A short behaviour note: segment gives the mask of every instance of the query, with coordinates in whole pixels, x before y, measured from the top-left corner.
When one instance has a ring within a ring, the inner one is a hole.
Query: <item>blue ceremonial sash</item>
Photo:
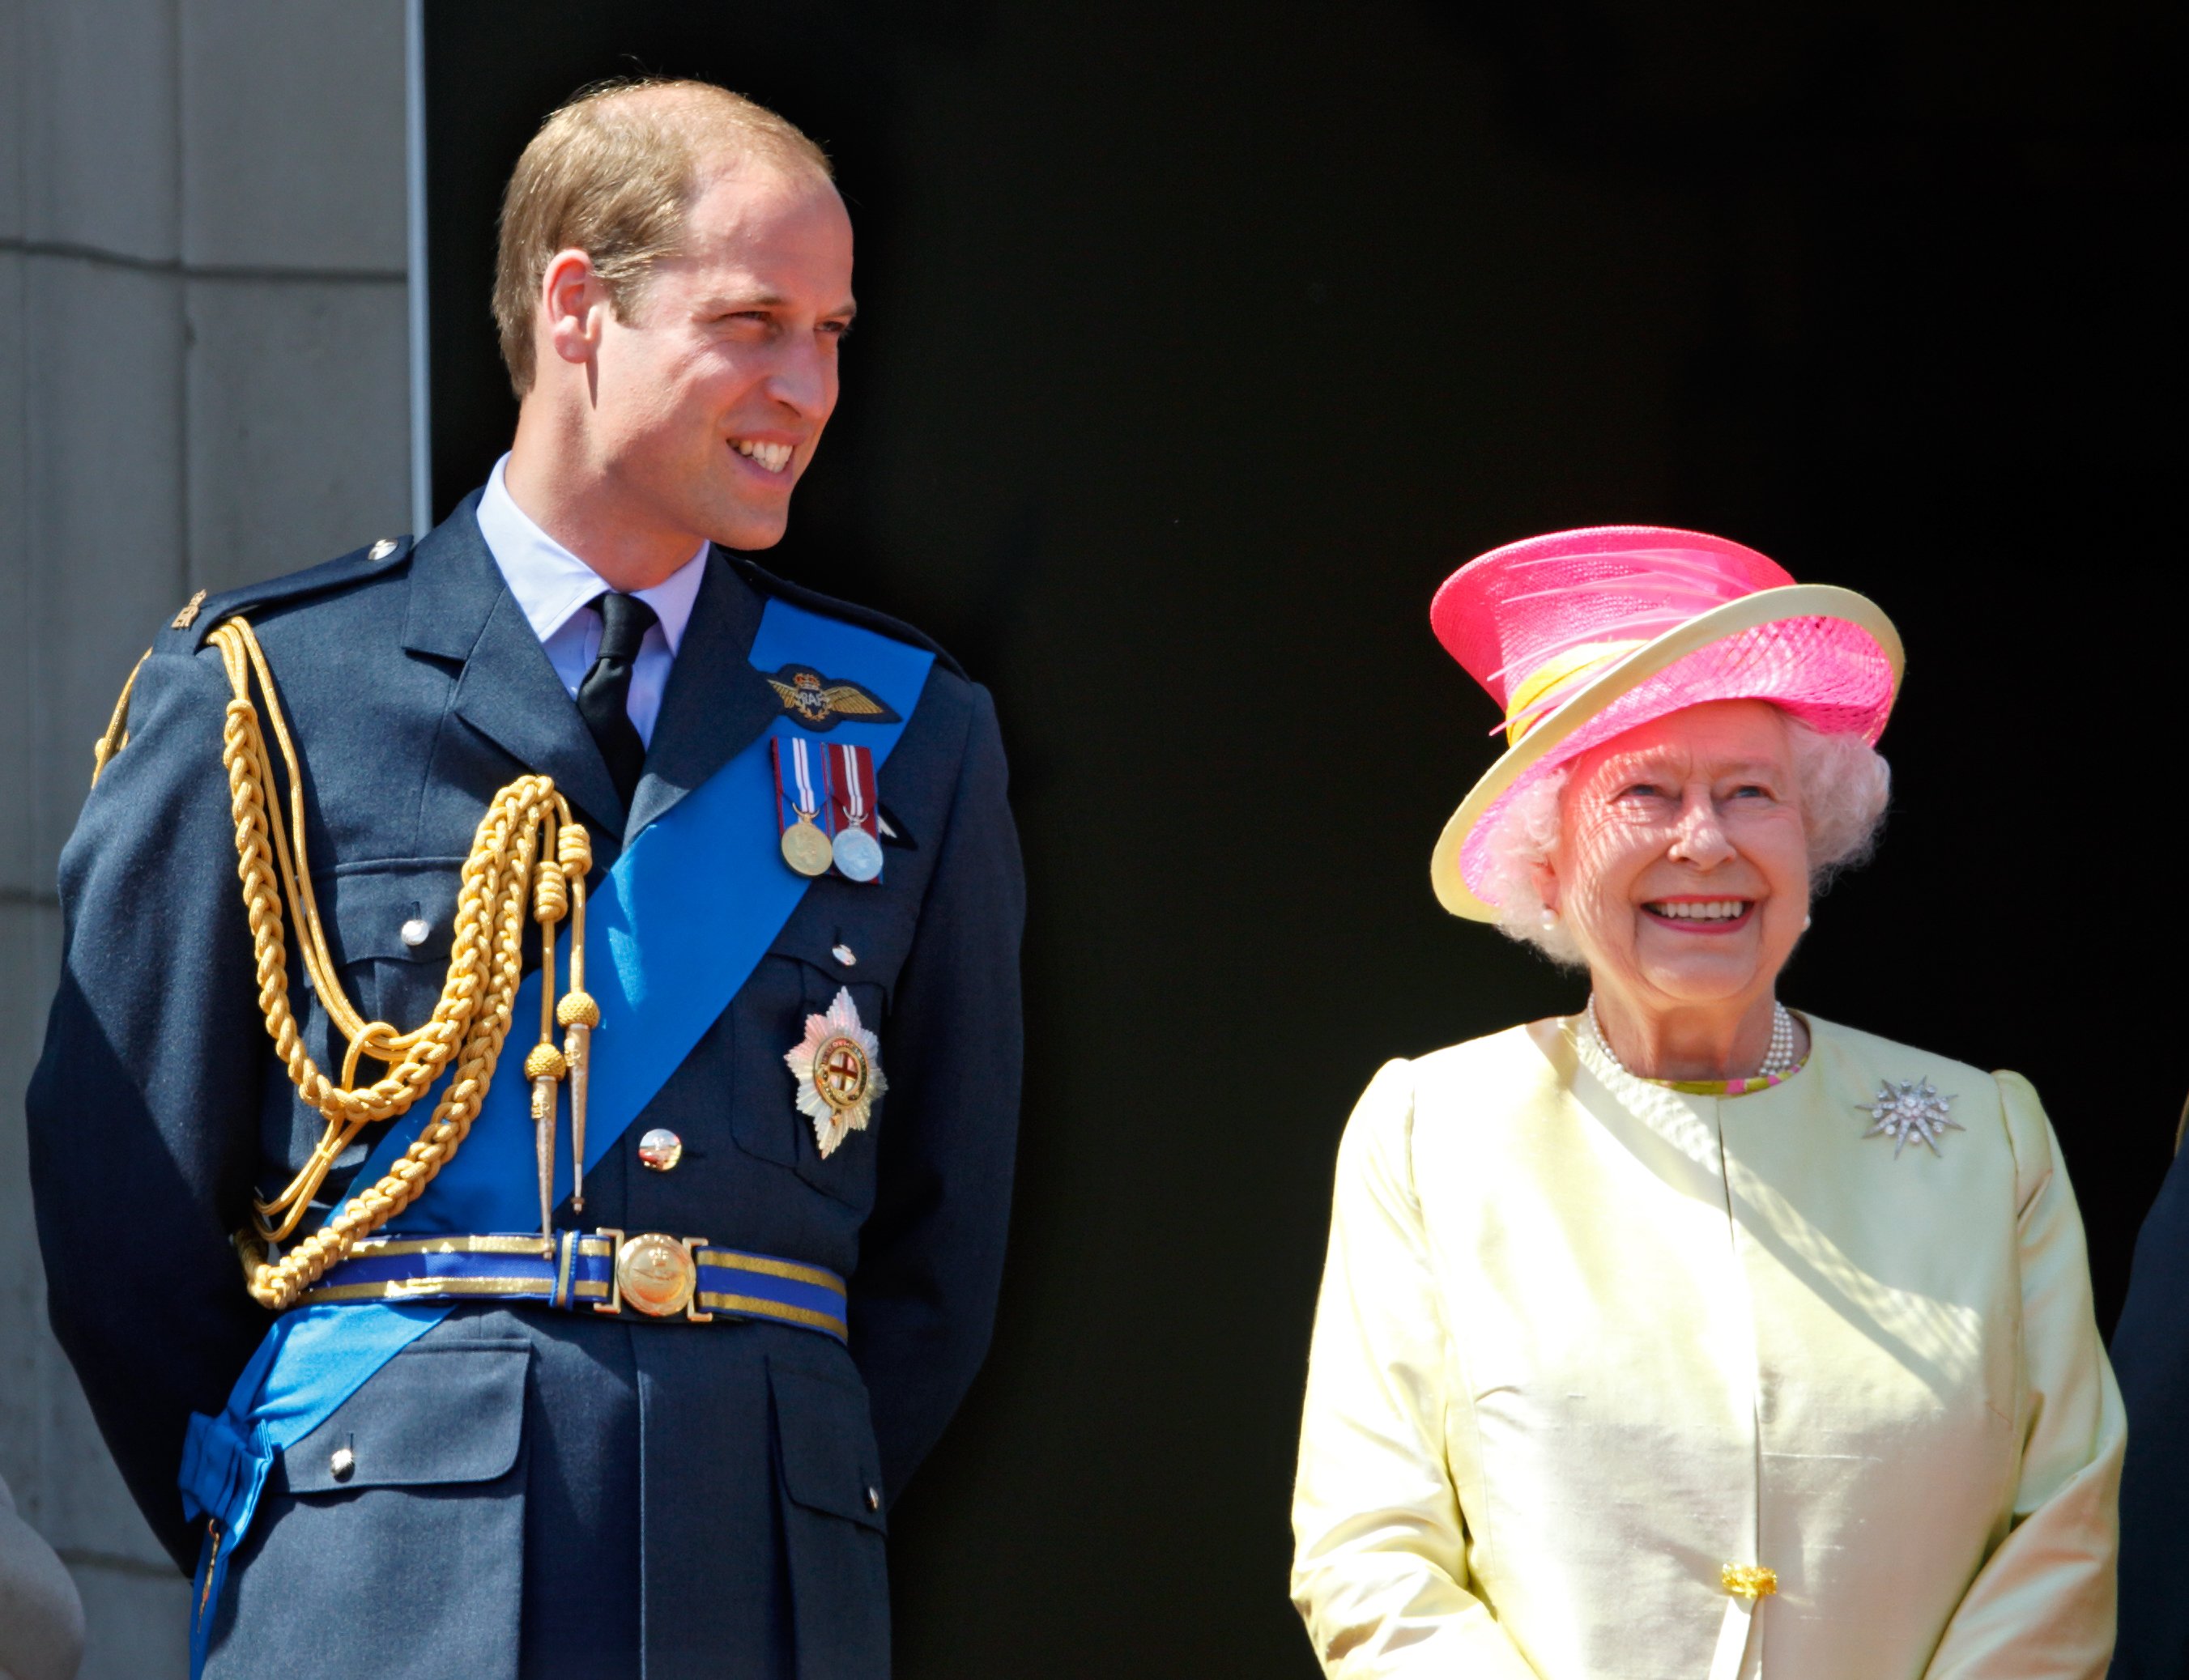
[[[589,1169],[605,1155],[726,1009],[795,910],[810,882],[785,865],[779,849],[771,739],[794,732],[787,714],[632,841],[587,900],[587,988],[602,1012],[592,1039],[586,1154]],[[193,1604],[192,1677],[201,1675],[227,1568],[280,1452],[315,1429],[384,1364],[440,1320],[453,1305],[359,1302],[302,1306],[278,1318],[234,1388],[223,1415],[190,1418],[178,1480],[188,1518],[212,1518]],[[529,1086],[521,1075],[523,1025],[538,1018],[540,974],[535,971],[520,987],[501,1065],[465,1143],[416,1202],[382,1228],[384,1234],[521,1232],[538,1223],[537,1177]],[[770,600],[748,657],[764,673],[794,662],[857,678],[897,715],[888,722],[840,721],[835,734],[870,748],[878,767],[893,748],[922,693],[934,656],[880,634]],[[429,1121],[443,1085],[438,1083],[388,1130],[354,1182],[370,1185],[398,1160]],[[568,1155],[557,1162],[557,1204],[571,1188]]]

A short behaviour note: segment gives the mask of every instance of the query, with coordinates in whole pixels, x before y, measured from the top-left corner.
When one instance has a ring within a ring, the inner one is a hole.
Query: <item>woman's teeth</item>
[[[1725,921],[1735,919],[1748,910],[1751,901],[1733,899],[1706,901],[1673,901],[1650,903],[1645,906],[1654,914],[1668,918],[1704,921]]]
[[[772,473],[780,473],[786,470],[794,452],[793,446],[784,443],[733,440],[732,447],[738,453],[750,459]]]

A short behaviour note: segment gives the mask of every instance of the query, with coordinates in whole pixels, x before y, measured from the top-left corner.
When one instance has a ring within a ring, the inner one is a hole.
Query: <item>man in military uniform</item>
[[[838,396],[838,347],[852,314],[851,226],[818,149],[775,115],[705,84],[651,82],[584,94],[549,119],[521,161],[505,200],[495,307],[521,420],[489,482],[422,539],[384,539],[312,570],[183,607],[134,675],[62,868],[65,967],[29,1102],[34,1181],[54,1322],[136,1498],[195,1586],[194,1660],[220,1676],[346,1670],[385,1676],[882,1676],[889,1665],[884,1529],[892,1499],[946,1424],[987,1348],[1002,1259],[1018,1096],[1022,882],[990,698],[917,631],[770,577],[744,556],[774,543]]]

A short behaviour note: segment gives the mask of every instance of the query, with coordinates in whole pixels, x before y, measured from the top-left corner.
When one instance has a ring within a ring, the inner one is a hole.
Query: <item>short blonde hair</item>
[[[784,169],[809,170],[833,181],[832,168],[823,150],[789,121],[739,94],[699,81],[646,78],[602,82],[581,90],[546,119],[515,166],[502,201],[493,307],[502,357],[520,400],[535,382],[534,330],[540,290],[548,265],[557,252],[574,248],[585,252],[607,290],[617,319],[631,321],[653,263],[679,250],[690,205],[701,186],[702,164],[716,156],[757,157]]]

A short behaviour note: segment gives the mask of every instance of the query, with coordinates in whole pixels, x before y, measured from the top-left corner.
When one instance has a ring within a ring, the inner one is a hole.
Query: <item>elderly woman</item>
[[[1864,853],[1885,806],[1888,774],[1875,751],[1902,662],[1892,624],[1862,596],[1794,581],[1754,550],[1695,533],[1621,527],[1561,533],[1496,550],[1451,578],[1432,608],[1438,636],[1506,711],[1511,747],[1453,817],[1432,863],[1442,903],[1588,969],[1587,1008],[1382,1068],[1354,1111],[1339,1155],[1331,1242],[1315,1327],[1295,1496],[1293,1596],[1331,1676],[1809,1680],[2101,1676],[2112,1643],[2121,1407],[2093,1319],[2082,1228],[2053,1133],[2029,1084],[1788,1011],[1774,992],[1824,876]],[[1882,960],[1921,962],[1950,986],[1955,958],[1915,930]]]

